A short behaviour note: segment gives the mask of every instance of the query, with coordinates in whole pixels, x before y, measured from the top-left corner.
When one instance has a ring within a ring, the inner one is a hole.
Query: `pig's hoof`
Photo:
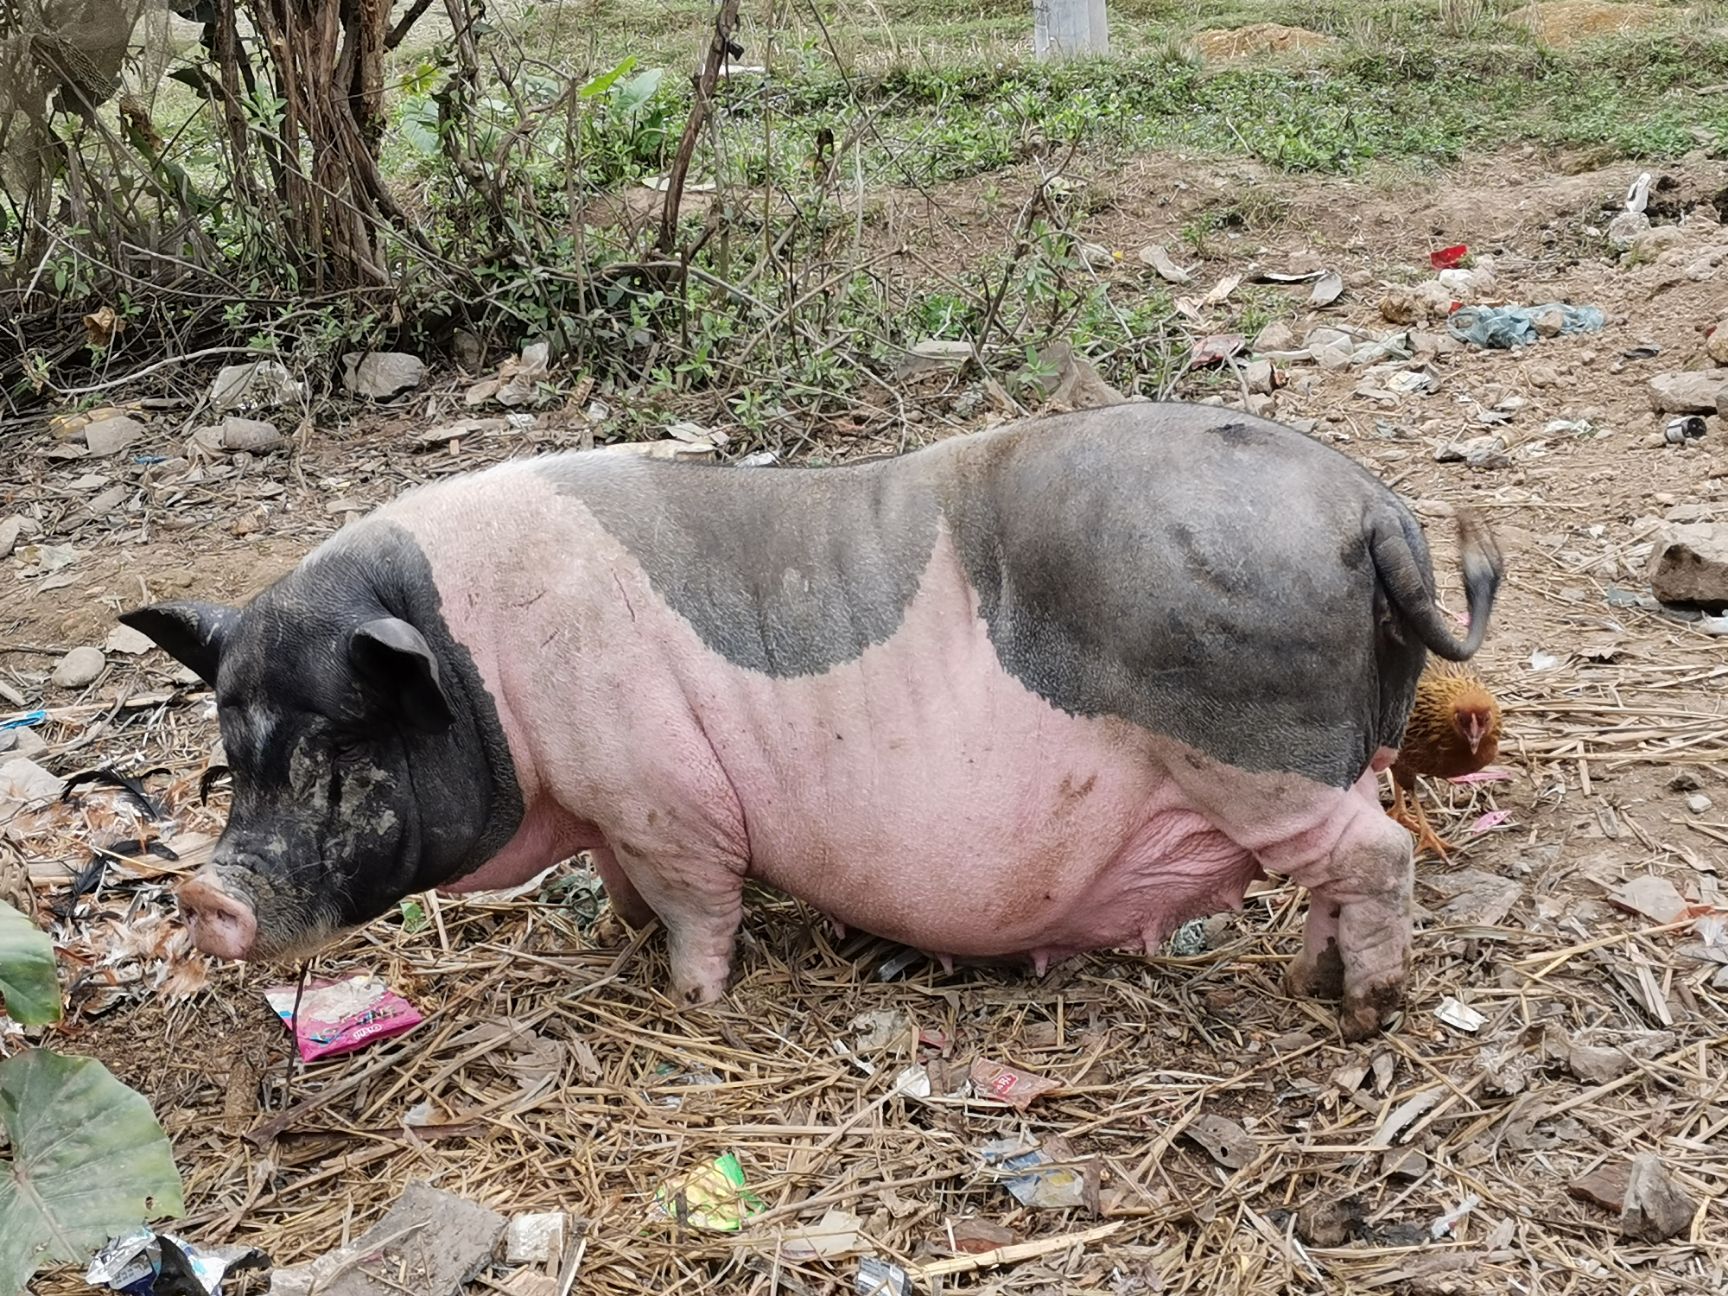
[[[1354,1043],[1369,1039],[1380,1033],[1386,1020],[1398,1011],[1402,1004],[1402,986],[1394,981],[1370,987],[1360,994],[1353,993],[1345,996],[1340,1012],[1340,1028],[1344,1041]]]
[[[721,1000],[726,993],[729,977],[729,968],[690,976],[673,976],[674,997],[679,1004],[691,1007],[713,1004]]]
[[[1335,942],[1329,942],[1319,954],[1315,955],[1305,949],[1287,966],[1285,982],[1287,992],[1294,997],[1333,1000],[1341,999],[1344,992],[1344,970],[1342,958]]]

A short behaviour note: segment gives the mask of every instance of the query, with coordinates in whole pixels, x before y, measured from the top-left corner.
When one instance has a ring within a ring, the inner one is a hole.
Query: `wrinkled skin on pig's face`
[[[498,720],[469,657],[445,629],[430,574],[412,541],[403,533],[397,543],[359,553],[332,546],[268,589],[242,611],[196,603],[161,604],[122,616],[215,687],[221,735],[232,778],[232,810],[210,865],[181,890],[182,907],[200,949],[227,958],[286,958],[312,951],[337,932],[379,916],[400,898],[460,876],[500,849],[521,820],[521,801]]]

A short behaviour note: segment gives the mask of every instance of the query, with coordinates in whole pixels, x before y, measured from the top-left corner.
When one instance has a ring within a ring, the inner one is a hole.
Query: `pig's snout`
[[[178,894],[179,904],[195,946],[206,953],[220,958],[239,960],[247,958],[254,944],[257,933],[256,919],[250,904],[227,890],[221,880],[210,869],[204,869],[180,887]]]

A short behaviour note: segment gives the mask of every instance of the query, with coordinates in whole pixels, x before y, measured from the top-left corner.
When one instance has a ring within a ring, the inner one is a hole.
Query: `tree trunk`
[[[402,218],[378,171],[377,150],[384,126],[383,71],[389,0],[247,0],[247,8],[270,60],[275,91],[283,106],[278,128],[288,244],[306,276],[308,289],[322,290],[389,283],[379,238],[385,226]]]

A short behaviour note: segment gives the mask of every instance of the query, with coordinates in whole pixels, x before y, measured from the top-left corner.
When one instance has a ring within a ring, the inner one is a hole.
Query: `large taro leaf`
[[[0,1293],[18,1293],[36,1270],[51,1263],[82,1263],[109,1238],[132,1230],[152,1219],[184,1213],[181,1182],[167,1141],[144,1097],[121,1084],[97,1060],[32,1049],[0,1062],[0,1121],[11,1146],[0,1155]]]
[[[10,905],[0,900],[0,1000],[4,1001],[5,1014],[27,1026],[45,1025],[58,1020],[62,1008],[52,941],[24,915]]]

